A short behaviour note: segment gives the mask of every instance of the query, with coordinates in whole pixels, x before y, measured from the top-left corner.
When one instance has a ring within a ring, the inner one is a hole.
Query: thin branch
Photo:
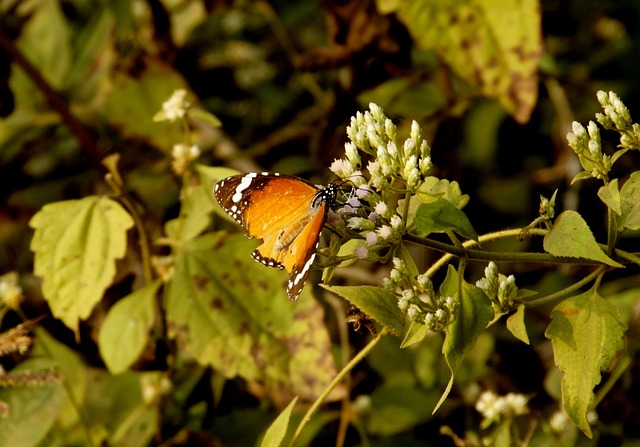
[[[527,301],[527,306],[535,307],[562,299],[571,295],[585,285],[597,278],[604,273],[607,267],[601,266],[579,281],[561,290],[540,298]]]
[[[509,253],[472,249],[464,247],[460,247],[409,234],[407,234],[402,237],[408,241],[416,243],[435,250],[459,257],[465,257],[470,260],[481,261],[508,262],[521,262],[540,263],[563,264],[598,265],[602,263],[598,261],[580,258],[559,257],[547,253],[533,252],[513,252]]]
[[[389,331],[384,327],[380,332],[371,342],[355,355],[347,365],[341,370],[308,410],[301,421],[289,443],[292,447],[300,434],[313,415],[331,392],[355,366],[365,358],[377,344]]]
[[[59,114],[62,120],[67,126],[79,142],[82,149],[95,165],[104,170],[101,162],[103,155],[98,146],[96,138],[81,123],[72,113],[64,97],[54,90],[37,69],[23,54],[14,44],[12,40],[10,40],[0,27],[0,45],[11,57],[14,63],[23,70],[29,78],[42,93],[50,106],[54,110]]]

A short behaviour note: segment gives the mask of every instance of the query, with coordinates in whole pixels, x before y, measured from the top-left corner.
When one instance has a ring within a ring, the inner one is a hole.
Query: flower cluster
[[[527,399],[523,394],[509,393],[504,396],[499,396],[491,391],[485,391],[479,397],[475,406],[476,410],[483,416],[484,420],[482,425],[486,428],[492,423],[503,417],[507,417],[525,414],[528,412]]]
[[[511,309],[514,307],[514,301],[518,294],[518,288],[515,283],[515,278],[512,274],[507,277],[499,273],[496,265],[492,260],[485,269],[485,277],[476,282],[476,286],[482,289],[491,301],[492,306],[496,315],[507,313]]]
[[[608,179],[608,174],[611,169],[612,163],[611,157],[603,153],[599,129],[595,122],[590,120],[586,130],[581,123],[574,121],[572,124],[572,131],[567,134],[568,144],[578,156],[581,164],[586,174],[580,175],[573,180],[589,176],[599,179]]]
[[[351,141],[345,144],[346,159],[335,160],[330,169],[343,179],[349,179],[358,185],[357,177],[362,177],[362,164],[358,149],[374,158],[368,162],[367,168],[370,178],[368,184],[381,192],[392,188],[397,181],[404,183],[409,191],[416,192],[431,169],[430,149],[426,141],[422,137],[420,127],[416,121],[412,122],[409,138],[399,147],[396,141],[397,135],[397,127],[390,119],[385,116],[383,110],[374,103],[370,103],[369,110],[362,113],[358,112],[351,120],[351,124],[347,128],[347,135]]]
[[[200,154],[200,148],[196,145],[188,145],[180,143],[173,146],[172,153],[172,169],[176,174],[181,175],[185,173],[192,161],[198,158]]]
[[[420,128],[417,122],[412,123],[409,137],[401,144],[397,143],[397,127],[376,104],[371,103],[367,112],[355,114],[346,130],[350,141],[345,144],[345,158],[335,160],[330,167],[331,171],[354,186],[353,192],[342,208],[338,212],[346,217],[348,229],[354,231],[363,241],[354,254],[361,259],[377,260],[382,249],[397,245],[406,229],[406,213],[396,210],[397,198],[393,196],[398,193],[415,193],[424,182],[432,166],[429,146],[422,137]],[[369,158],[364,174],[361,152]]]
[[[620,147],[627,150],[640,150],[640,124],[633,123],[629,111],[616,94],[610,91],[608,94],[600,90],[597,94],[597,98],[604,110],[604,114],[600,113],[595,114],[597,120],[606,130],[617,130],[620,134]]]
[[[145,403],[149,405],[157,405],[161,398],[169,393],[173,389],[173,385],[169,379],[165,375],[160,376],[157,374],[150,373],[141,376],[140,381],[142,396]]]
[[[427,276],[422,274],[412,277],[405,262],[399,258],[393,258],[394,267],[391,271],[389,277],[384,280],[383,285],[385,289],[399,296],[398,305],[401,311],[407,314],[411,320],[417,323],[424,324],[432,331],[440,331],[453,322],[457,312],[458,304],[452,297],[439,295],[434,290],[432,282]]]
[[[628,109],[614,92],[597,91],[597,97],[605,113],[596,113],[596,119],[604,129],[620,133],[620,149],[610,156],[603,153],[599,129],[595,122],[589,121],[587,128],[577,122],[572,122],[572,131],[567,134],[568,144],[578,156],[581,164],[585,172],[578,174],[574,180],[592,177],[608,181],[608,174],[616,160],[628,150],[640,150],[640,124],[633,123]]]
[[[174,122],[185,117],[188,109],[192,105],[186,99],[187,93],[185,89],[176,89],[173,93],[171,97],[163,103],[162,108],[153,118],[154,121],[162,121],[166,120],[172,122]]]
[[[623,131],[633,127],[635,129],[640,130],[640,126],[637,124],[633,125],[629,111],[617,95],[617,94],[611,91],[608,94],[603,91],[597,91],[597,98],[604,110],[604,114],[600,113],[595,114],[597,121],[606,129]]]
[[[1,304],[13,310],[17,310],[23,298],[23,292],[21,287],[19,284],[19,278],[17,272],[11,272],[4,275],[0,276],[0,304]]]

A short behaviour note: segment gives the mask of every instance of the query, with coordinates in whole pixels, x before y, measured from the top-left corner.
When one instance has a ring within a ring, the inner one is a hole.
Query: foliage
[[[574,7],[531,1],[460,0],[451,2],[391,0],[332,2],[157,2],[17,1],[0,1],[0,171],[3,177],[0,245],[0,446],[73,445],[141,446],[146,445],[582,445],[617,441],[621,446],[638,443],[637,324],[640,211],[640,129],[629,110],[640,110],[637,73],[636,5],[582,1]],[[321,250],[322,289],[309,283],[295,304],[285,299],[286,274],[254,263],[249,255],[257,242],[242,235],[212,197],[214,183],[239,171],[283,171],[326,183],[333,177],[343,197],[329,214]]]

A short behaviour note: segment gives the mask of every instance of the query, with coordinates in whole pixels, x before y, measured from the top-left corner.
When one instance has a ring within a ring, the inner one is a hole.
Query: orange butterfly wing
[[[252,173],[233,176],[223,180],[217,184],[214,190],[216,198],[223,208],[228,213],[239,223],[245,227],[250,237],[263,239],[263,243],[251,254],[254,259],[267,266],[285,269],[290,273],[287,290],[290,299],[296,300],[304,285],[313,262],[321,231],[326,219],[327,203],[335,199],[335,185],[330,185],[325,189],[321,190],[301,179],[281,174]]]

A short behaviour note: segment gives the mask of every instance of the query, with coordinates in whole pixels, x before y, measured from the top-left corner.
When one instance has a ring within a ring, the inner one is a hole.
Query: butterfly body
[[[297,299],[305,283],[315,256],[321,231],[325,223],[328,211],[335,201],[338,188],[332,184],[323,189],[317,187],[297,177],[282,174],[260,173],[251,173],[232,176],[222,180],[215,185],[214,194],[221,207],[237,222],[244,227],[249,237],[262,239],[263,243],[252,254],[253,259],[269,267],[285,269],[290,273],[287,289],[288,297],[293,300]]]

